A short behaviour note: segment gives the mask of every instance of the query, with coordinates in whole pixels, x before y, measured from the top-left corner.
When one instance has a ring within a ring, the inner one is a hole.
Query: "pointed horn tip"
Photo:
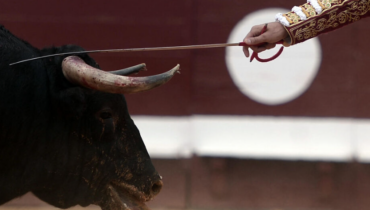
[[[146,64],[144,63],[140,63],[142,64],[138,64],[142,66],[140,70],[141,71],[147,71],[148,70]]]
[[[180,64],[177,64],[173,69],[175,74],[176,73],[181,74],[180,69],[181,71],[180,66]]]

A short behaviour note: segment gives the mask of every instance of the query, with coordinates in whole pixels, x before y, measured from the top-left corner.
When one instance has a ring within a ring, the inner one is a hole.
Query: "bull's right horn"
[[[136,73],[140,71],[144,71],[148,70],[146,69],[146,65],[147,64],[143,63],[141,64],[140,64],[123,69],[114,71],[109,71],[109,73],[119,75],[125,76]]]
[[[179,72],[179,65],[168,71],[164,73],[152,76],[142,77],[129,77],[116,75],[111,73],[100,70],[88,65],[80,58],[76,56],[69,56],[64,59],[62,63],[62,67],[63,73],[67,80],[71,82],[88,88],[105,92],[122,94],[142,92],[164,84],[172,78],[176,72]]]

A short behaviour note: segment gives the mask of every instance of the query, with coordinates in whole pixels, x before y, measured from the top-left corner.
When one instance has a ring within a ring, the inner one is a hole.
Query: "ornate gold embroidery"
[[[341,4],[342,2],[342,0],[318,0],[322,2],[320,3],[326,8],[324,9],[329,9],[334,5]]]
[[[294,24],[299,22],[300,21],[300,17],[295,13],[294,12],[290,12],[286,14],[284,14],[284,15],[290,23],[290,24]]]
[[[318,0],[318,4],[322,7],[323,11],[323,12],[331,8],[336,5],[342,4],[344,2],[349,0]],[[302,8],[302,12],[306,15],[307,18],[312,17],[317,15],[316,11],[314,8],[310,3],[307,3],[300,6]],[[290,13],[285,14],[291,21],[288,20],[292,26],[292,24],[294,25],[300,23],[302,20],[294,13],[292,12],[288,12]]]
[[[349,0],[318,0],[319,3],[320,1],[320,5],[324,5],[325,9],[323,9],[322,13],[336,5],[342,4],[345,2],[351,1]],[[308,19],[309,18],[313,18],[313,16],[317,16],[317,14],[315,10],[311,4],[309,3],[307,3],[301,6],[309,13]],[[299,20],[298,22],[292,21],[294,23],[290,23],[292,27],[293,26],[298,24],[303,21]],[[290,12],[286,14],[289,14],[293,12]]]
[[[350,8],[347,10],[342,12],[343,14],[342,13],[343,18],[341,19],[345,19],[350,22],[354,22],[362,18],[360,17],[364,15],[369,12],[370,12],[370,0],[362,0],[358,2],[353,2],[349,3]]]
[[[283,15],[291,25],[293,22],[289,17],[288,18],[286,14],[283,14]]]
[[[320,6],[322,9],[323,11],[325,8],[325,7],[321,2],[320,0],[317,1]]]
[[[300,6],[300,7],[302,11],[308,19],[309,15],[310,16],[308,12],[307,12],[303,6]]]
[[[305,27],[299,26],[291,28],[293,29],[288,29],[292,32],[294,31],[293,37],[294,43],[314,37],[319,33],[329,28],[335,28],[341,25],[345,24],[349,22],[354,22],[362,18],[360,17],[370,12],[370,0],[361,0],[357,2],[353,1],[348,3],[346,10],[342,11],[337,14],[340,8],[333,8],[330,12],[325,14],[322,18],[316,19],[312,18],[311,20],[307,20],[307,23]],[[331,3],[335,2],[333,0]],[[338,2],[340,1],[335,1]]]
[[[303,5],[302,6],[309,15],[307,17],[315,16],[316,14],[316,12],[312,5],[311,5],[307,3]]]

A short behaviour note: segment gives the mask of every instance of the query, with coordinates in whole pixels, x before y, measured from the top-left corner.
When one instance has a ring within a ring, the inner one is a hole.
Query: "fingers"
[[[251,30],[244,39],[243,41],[247,44],[250,45],[256,45],[265,42],[264,38],[265,39],[266,37],[262,34],[261,36],[261,31],[264,26],[265,25],[256,25],[258,26],[253,26]]]
[[[250,37],[246,38],[246,43],[249,45],[257,45],[267,42],[267,41],[266,37],[267,38],[266,34],[262,34],[262,35],[255,37]]]
[[[268,23],[268,27],[266,32],[262,34],[261,33],[261,32],[263,28],[266,24],[259,25],[255,26],[252,27],[250,31],[244,39],[243,41],[247,44],[251,46],[247,47],[243,47],[243,51],[246,57],[249,57],[249,48],[253,50],[254,52],[259,53],[265,51],[265,50],[274,48],[276,45],[275,43],[281,40],[287,36],[287,33],[285,29],[281,24],[276,22],[271,22],[273,23]]]
[[[275,48],[276,46],[276,44],[274,43],[267,43],[261,46],[256,46],[250,47],[253,51],[257,53],[259,53],[269,49]],[[248,47],[243,47],[243,49],[244,55],[248,58],[250,55],[249,51]]]
[[[274,43],[265,43],[265,44],[258,46],[252,46],[250,47],[254,52],[259,53],[269,49],[275,48],[276,46],[276,44]]]
[[[256,37],[260,36],[261,31],[264,25],[256,25],[258,26],[253,26],[251,30],[244,39],[243,41],[247,44],[250,45],[255,45],[251,43],[257,43],[262,39],[256,39]],[[246,57],[249,57],[250,55],[249,51],[249,47],[243,47],[243,51]],[[253,50],[255,49],[252,49],[257,47],[250,48]]]
[[[266,49],[272,49],[276,47],[276,43],[269,43],[266,45]]]
[[[253,51],[258,53],[261,52],[265,51],[265,50],[274,48],[276,45],[275,43],[271,43],[259,42],[260,43],[265,43],[261,45],[252,46],[248,47],[243,47],[243,51],[246,57],[249,57],[249,52],[248,48],[251,48]],[[264,36],[259,36],[262,37],[261,39],[263,39],[263,37]],[[257,41],[259,40],[258,38]]]
[[[248,47],[245,47],[244,45],[243,50],[243,51],[246,57],[249,57],[249,52]]]
[[[267,42],[268,43],[275,43],[281,40],[282,40],[288,36],[288,34],[283,25],[277,22],[272,22],[274,23],[268,23],[267,31],[265,33],[261,34],[262,29],[265,25],[266,24],[261,25],[253,26],[251,30],[247,35],[244,40],[245,43],[249,45],[256,45]]]

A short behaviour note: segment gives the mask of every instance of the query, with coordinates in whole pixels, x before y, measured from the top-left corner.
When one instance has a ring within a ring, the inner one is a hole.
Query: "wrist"
[[[289,34],[289,33],[286,32],[286,35],[284,39],[283,40],[283,46],[287,47],[291,46],[292,42],[292,40]]]

